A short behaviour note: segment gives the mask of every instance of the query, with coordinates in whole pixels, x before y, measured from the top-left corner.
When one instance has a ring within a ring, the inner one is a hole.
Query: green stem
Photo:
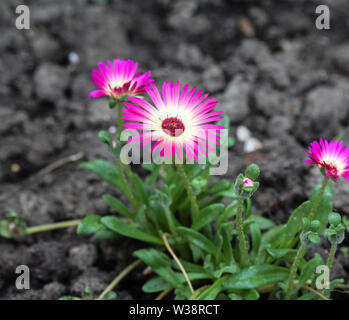
[[[196,198],[189,180],[184,170],[184,168],[182,164],[176,164],[179,174],[183,180],[184,186],[186,190],[191,203],[192,215],[192,221],[194,220],[194,216],[195,218],[199,213],[199,209]]]
[[[298,250],[295,258],[291,267],[289,277],[287,290],[285,298],[288,300],[290,299],[293,287],[293,285],[296,274],[298,267],[299,264],[305,252],[306,247],[301,244]]]
[[[136,185],[134,179],[133,173],[131,168],[129,164],[123,164],[124,167],[127,175],[130,181],[132,186],[135,187]]]
[[[337,248],[337,244],[335,243],[334,242],[331,246],[330,252],[329,255],[327,262],[327,266],[329,270],[329,273],[334,259]]]
[[[128,164],[121,163],[120,159],[118,165],[122,168],[118,168],[119,174],[122,180],[122,183],[129,200],[134,208],[138,207],[137,203],[130,191],[130,187],[128,182],[123,172],[125,170],[128,177],[130,181],[132,186],[135,186],[133,175],[131,168]],[[121,137],[123,121],[121,116],[123,103],[122,104],[122,100],[118,100],[117,102],[118,112],[118,135],[119,141],[121,141]],[[132,200],[130,199],[133,198]]]
[[[142,261],[140,260],[136,260],[131,264],[126,267],[108,286],[102,293],[98,298],[97,300],[101,300],[111,291],[112,291],[115,286],[129,273],[139,265]]]
[[[177,234],[175,224],[173,220],[173,218],[170,210],[167,206],[165,209],[165,213],[169,228],[173,236],[177,236]]]
[[[320,204],[324,191],[329,180],[329,177],[324,177],[318,196],[317,196],[313,205],[310,213],[308,217],[311,222],[314,218],[317,210]]]
[[[121,114],[122,112],[122,101],[120,100],[119,99],[117,103],[118,109],[118,135],[120,140],[122,130],[122,126],[123,122]]]
[[[80,222],[82,220],[70,220],[72,221],[67,221],[49,224],[46,224],[33,227],[30,227],[26,229],[25,234],[30,234],[42,232],[51,230],[69,227],[73,226],[77,226]]]
[[[248,267],[250,264],[247,248],[246,247],[245,236],[243,228],[242,210],[244,199],[238,199],[238,204],[236,216],[236,222],[238,234],[239,249],[240,249],[241,260],[243,267]]]
[[[124,173],[122,164],[120,158],[117,157],[116,159],[118,174],[121,180],[122,185],[124,190],[123,190],[128,198],[132,206],[135,210],[137,213],[138,209],[138,204],[130,189],[130,188],[129,184],[126,178]]]

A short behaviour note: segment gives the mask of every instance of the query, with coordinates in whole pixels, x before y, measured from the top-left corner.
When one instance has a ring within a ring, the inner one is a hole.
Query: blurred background
[[[116,131],[116,112],[108,110],[106,99],[90,99],[86,97],[93,88],[90,79],[91,70],[98,62],[119,57],[138,61],[141,71],[151,70],[158,85],[167,80],[178,80],[209,92],[218,98],[217,110],[224,110],[231,120],[231,136],[237,140],[229,155],[229,168],[226,177],[232,180],[248,163],[255,162],[261,166],[261,187],[254,197],[254,212],[274,220],[276,224],[285,222],[292,210],[308,197],[311,187],[321,178],[317,169],[304,163],[306,146],[312,141],[321,137],[329,139],[341,134],[349,145],[349,24],[349,2],[345,0],[240,1],[224,0],[131,0],[125,1],[109,0],[0,0],[0,214],[4,218],[6,208],[14,208],[30,226],[64,220],[79,219],[89,214],[112,214],[101,196],[106,193],[117,194],[92,174],[77,167],[80,161],[108,157],[105,146],[97,139],[97,132],[102,129]],[[74,227],[14,240],[0,239],[0,299],[56,299],[63,295],[81,295],[87,285],[96,294],[100,293],[120,270],[132,260],[131,251],[139,244],[125,239],[98,243],[91,239],[76,236]],[[131,278],[121,284],[118,290],[118,299],[145,299],[154,297],[142,293],[140,287],[147,277],[140,268]],[[340,183],[335,188],[335,211],[349,215],[349,183]],[[31,271],[31,290],[19,291],[14,287],[16,265],[27,264]],[[334,264],[333,276],[348,280],[349,264],[346,240]],[[16,5],[26,4],[30,10],[30,30],[19,30],[15,28]],[[315,12],[317,5],[327,5],[330,10],[330,30],[318,30],[314,22],[318,16]],[[325,241],[312,249],[327,257],[329,244]]]

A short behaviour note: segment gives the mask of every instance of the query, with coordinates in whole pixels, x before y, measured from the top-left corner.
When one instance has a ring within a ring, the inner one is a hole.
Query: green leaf
[[[193,223],[192,227],[194,230],[198,230],[211,223],[217,220],[220,215],[223,211],[224,209],[224,205],[222,204],[213,204],[209,206],[200,210],[199,214],[195,217]]]
[[[191,229],[184,227],[177,227],[177,232],[187,241],[192,244],[209,253],[213,255],[215,255],[215,248],[213,244],[210,240],[200,233]]]
[[[258,225],[261,230],[267,230],[275,226],[275,223],[271,220],[267,218],[260,216],[253,215],[251,216],[255,219],[254,220]]]
[[[143,292],[151,293],[160,292],[167,289],[171,288],[172,284],[160,277],[156,277],[147,281],[142,287]]]
[[[323,261],[320,255],[316,253],[314,258],[310,260],[306,263],[302,269],[298,284],[297,285],[294,293],[296,293],[302,286],[302,285],[306,284],[307,281],[310,280],[315,271],[317,266],[322,265],[323,265]]]
[[[279,225],[269,230],[265,233],[263,234],[262,239],[262,243],[266,244],[268,243],[274,247],[276,247],[279,245],[283,238],[284,230],[285,232],[286,225]]]
[[[101,217],[97,215],[89,215],[82,219],[77,228],[77,234],[82,235],[87,235],[94,234],[105,227],[101,223]]]
[[[236,214],[237,206],[237,201],[235,201],[230,204],[230,205],[227,206],[219,218],[217,224],[217,230],[219,229],[222,224],[223,223],[228,219],[232,217],[232,216]]]
[[[224,226],[219,230],[221,230],[221,234],[223,239],[223,255],[224,259],[227,264],[231,264],[235,262],[233,256],[233,252],[231,245],[231,234],[229,234]]]
[[[215,195],[220,192],[225,190],[230,187],[231,183],[229,180],[225,179],[221,179],[216,182],[208,187],[203,193],[204,196],[211,195]]]
[[[260,248],[261,242],[261,231],[258,224],[255,222],[250,225],[250,229],[252,240],[252,249],[251,254],[253,257],[257,257]]]
[[[223,276],[223,277],[217,280],[209,287],[200,294],[199,295],[197,298],[197,300],[214,300],[221,291],[222,291],[223,287],[223,283],[226,279],[226,276]]]
[[[320,227],[319,231],[321,232],[326,226],[328,222],[328,215],[332,212],[333,202],[333,192],[332,187],[330,183],[327,183],[323,194],[322,199],[315,214],[314,219],[320,221]],[[316,198],[319,193],[321,186],[321,182],[314,187],[311,197],[312,204],[313,203],[314,203]]]
[[[231,289],[251,289],[255,288],[272,283],[285,280],[287,279],[289,274],[289,269],[277,266],[263,264],[265,265],[256,265],[243,269],[237,273],[230,276],[224,281],[224,287]]]
[[[296,253],[296,251],[295,249],[285,248],[278,249],[276,248],[266,247],[266,250],[270,256],[276,259],[279,259],[290,253]]]
[[[160,276],[174,287],[179,288],[184,287],[181,283],[180,278],[177,273],[174,272],[170,267],[170,263],[171,261],[167,255],[154,249],[142,249],[134,252],[134,256],[135,256],[142,260],[145,264],[149,266]]]
[[[106,229],[99,229],[95,234],[94,238],[99,241],[105,240],[109,240],[113,239],[117,237],[117,233],[116,233],[113,231]],[[106,228],[105,226],[102,227]]]
[[[136,194],[137,198],[142,199],[142,201],[144,204],[148,204],[149,202],[149,196],[146,189],[144,184],[142,180],[138,175],[134,173],[133,175],[135,182],[135,196]]]
[[[111,163],[108,161],[101,159],[81,163],[78,167],[89,170],[96,174],[99,178],[105,181],[121,191],[123,191],[120,180],[118,176],[117,170],[115,166]]]
[[[137,228],[134,224],[128,223],[124,221],[119,218],[113,216],[109,216],[107,217],[103,217],[101,220],[102,223],[110,229],[124,236],[142,241],[158,245],[163,245],[163,241],[160,239]]]
[[[121,201],[110,195],[104,195],[103,198],[115,211],[119,213],[132,220],[134,220],[134,216],[131,212]]]
[[[0,236],[1,236],[8,239],[11,238],[11,233],[9,231],[9,221],[7,220],[0,220]]]
[[[231,300],[258,300],[260,295],[258,291],[254,289],[251,289],[247,290],[238,290],[235,292],[231,293],[228,295]]]
[[[302,203],[299,207],[294,210],[289,219],[286,226],[281,247],[286,248],[291,246],[294,241],[296,235],[301,231],[303,227],[303,223],[302,220],[303,218],[308,216],[310,212],[312,205],[311,201],[307,201]]]

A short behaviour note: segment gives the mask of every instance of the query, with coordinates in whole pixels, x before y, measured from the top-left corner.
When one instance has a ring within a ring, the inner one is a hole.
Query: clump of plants
[[[175,82],[164,82],[160,90],[151,77],[151,72],[137,73],[138,64],[130,60],[116,60],[101,63],[92,72],[92,82],[99,88],[88,95],[94,98],[109,97],[109,108],[115,108],[118,115],[118,133],[114,136],[106,131],[99,132],[98,137],[109,152],[109,160],[99,159],[82,163],[80,167],[91,171],[118,191],[102,197],[116,213],[111,216],[88,215],[83,219],[32,227],[28,227],[18,214],[10,209],[6,218],[0,222],[0,232],[2,236],[9,238],[70,226],[77,226],[77,234],[84,236],[90,235],[101,241],[123,236],[143,242],[144,248],[131,253],[135,258],[134,262],[121,272],[99,297],[94,297],[88,288],[85,299],[113,299],[118,297],[113,292],[117,284],[135,268],[142,263],[152,269],[152,277],[139,289],[149,293],[158,293],[157,299],[161,299],[172,291],[175,299],[195,299],[254,300],[264,297],[270,299],[329,299],[331,291],[336,287],[345,287],[340,279],[330,280],[330,271],[337,247],[343,240],[345,231],[340,214],[333,212],[333,195],[332,186],[344,179],[349,179],[349,149],[343,145],[343,141],[322,139],[312,142],[306,154],[309,159],[304,161],[318,167],[323,175],[323,180],[315,185],[310,198],[294,209],[286,224],[276,226],[272,221],[261,216],[253,208],[252,200],[254,192],[264,192],[258,181],[260,170],[256,164],[251,164],[232,181],[219,177],[212,178],[218,163],[212,160],[223,160],[234,140],[228,136],[229,120],[222,112],[215,109],[217,101],[200,90]],[[330,251],[326,262],[316,253],[313,257],[306,255],[309,248],[319,243],[322,237],[328,239]],[[138,162],[149,174],[143,179],[131,168],[130,163]],[[128,201],[123,203],[116,194],[123,194]],[[222,203],[223,198],[230,199],[229,206]],[[64,299],[82,299],[78,297],[64,297]]]

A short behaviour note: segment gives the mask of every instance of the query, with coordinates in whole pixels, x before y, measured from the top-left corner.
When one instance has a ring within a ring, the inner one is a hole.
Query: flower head
[[[126,60],[114,59],[112,63],[109,59],[106,66],[102,61],[98,63],[99,69],[93,69],[91,77],[92,81],[100,90],[95,90],[89,93],[89,97],[94,97],[109,96],[115,99],[120,99],[126,96],[136,96],[144,93],[149,84],[153,81],[150,77],[151,72],[149,71],[145,73],[135,73],[139,64],[131,60]]]
[[[155,85],[151,84],[147,90],[148,95],[152,101],[152,104],[142,99],[135,97],[130,97],[128,102],[124,103],[126,107],[122,111],[122,116],[125,121],[124,125],[127,129],[144,130],[145,132],[130,139],[130,141],[142,141],[141,145],[145,145],[155,141],[152,152],[160,148],[160,155],[169,158],[176,154],[181,161],[184,151],[190,161],[193,157],[197,162],[199,157],[207,157],[207,149],[216,152],[210,143],[219,145],[221,130],[225,127],[211,123],[224,118],[220,115],[223,111],[213,111],[217,103],[215,98],[211,98],[207,99],[208,94],[204,94],[201,90],[197,91],[195,87],[190,90],[187,83],[182,89],[179,82],[165,82],[162,87],[162,96]]]
[[[304,161],[306,162],[317,165],[328,177],[332,177],[333,180],[338,180],[339,176],[349,180],[349,148],[343,146],[343,141],[339,142],[336,140],[332,140],[329,142],[326,140],[320,139],[320,142],[315,141],[311,143],[309,149],[310,150],[305,153],[311,158]]]
[[[243,186],[245,187],[249,187],[253,186],[253,181],[250,179],[245,177],[243,181]]]

